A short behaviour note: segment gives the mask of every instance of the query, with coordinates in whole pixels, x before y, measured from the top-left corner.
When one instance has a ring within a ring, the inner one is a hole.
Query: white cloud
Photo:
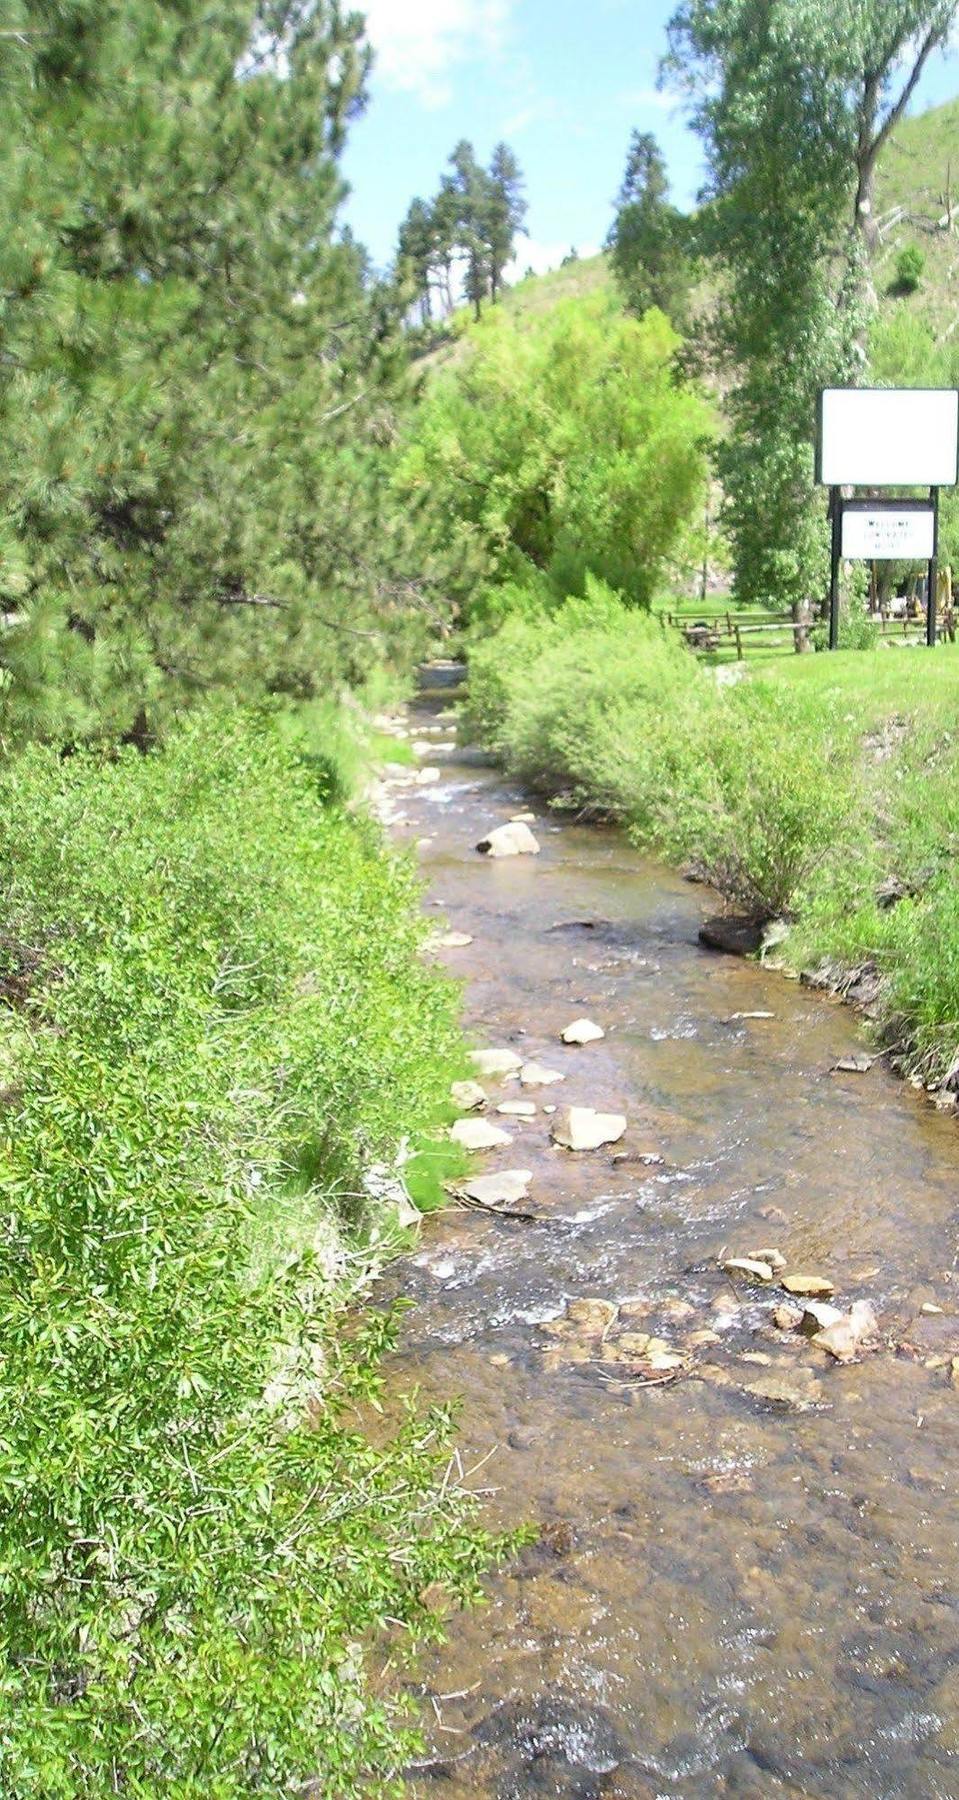
[[[521,280],[531,268],[537,275],[559,267],[564,256],[569,253],[571,246],[569,241],[551,242],[530,238],[520,238],[513,262],[505,269],[505,277],[509,284]],[[584,259],[598,254],[598,245],[576,245],[578,256]]]
[[[438,108],[448,104],[453,96],[448,74],[455,65],[475,57],[496,53],[503,46],[512,0],[364,0],[360,4],[366,16],[368,35],[376,56],[375,71],[389,87],[413,94],[425,107]]]

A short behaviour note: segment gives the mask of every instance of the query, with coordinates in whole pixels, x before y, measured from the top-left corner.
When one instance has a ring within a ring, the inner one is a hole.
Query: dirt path
[[[508,1046],[564,1072],[564,1083],[529,1092],[539,1110],[530,1120],[494,1115],[515,1141],[476,1160],[477,1170],[530,1169],[534,1225],[457,1210],[427,1224],[420,1249],[391,1278],[416,1303],[397,1362],[397,1381],[418,1380],[427,1396],[463,1395],[463,1457],[478,1460],[491,1523],[537,1520],[543,1539],[491,1584],[488,1608],[450,1622],[450,1642],[423,1671],[436,1722],[429,1765],[414,1777],[420,1800],[637,1800],[659,1795],[954,1800],[959,1794],[959,1400],[948,1361],[959,1349],[954,1282],[959,1162],[956,1125],[936,1115],[877,1064],[865,1075],[830,1073],[837,1059],[862,1047],[853,1015],[766,969],[703,952],[695,936],[711,897],[633,852],[618,835],[554,821],[536,807],[541,855],[488,862],[472,846],[525,801],[499,774],[464,762],[434,733],[430,755],[441,778],[392,791],[397,836],[418,841],[435,914],[474,940],[442,955],[466,980],[466,1015],[477,1045]],[[768,1246],[835,1283],[839,1305],[867,1298],[879,1317],[883,1347],[846,1368],[771,1320],[782,1293],[730,1286],[718,1259]],[[545,1105],[587,1104],[627,1115],[628,1133],[616,1149],[575,1156],[551,1146]],[[564,1025],[584,1012],[607,1030],[603,1042],[569,1050],[557,1041]],[[647,1386],[649,1337],[681,1359],[674,1379]],[[492,1105],[520,1093],[515,1080],[488,1086]]]

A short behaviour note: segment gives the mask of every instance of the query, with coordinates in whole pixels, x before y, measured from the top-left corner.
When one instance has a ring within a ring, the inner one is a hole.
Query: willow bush
[[[356,1409],[377,1398],[377,1360],[393,1326],[373,1313],[343,1329],[343,1284],[334,1280],[330,1216],[363,1217],[365,1167],[392,1161],[405,1134],[436,1125],[459,1052],[452,989],[423,963],[413,877],[404,863],[384,857],[370,826],[322,804],[317,772],[267,715],[198,713],[163,752],[61,755],[33,747],[0,772],[2,1062],[0,1298],[0,1789],[9,1800],[149,1800],[387,1792],[412,1743],[408,1727],[369,1684],[368,1643],[384,1624],[404,1643],[437,1629],[423,1593],[436,1580],[465,1598],[492,1547],[474,1530],[467,1501],[444,1483],[449,1418],[410,1410],[398,1429],[368,1438]]]
[[[588,577],[585,596],[551,612],[514,614],[497,633],[473,644],[467,726],[486,738],[522,778],[576,805],[623,821],[637,841],[692,865],[736,906],[763,920],[794,908],[809,877],[859,832],[852,724],[840,704],[759,681],[723,689],[658,622],[626,606],[603,584]]]

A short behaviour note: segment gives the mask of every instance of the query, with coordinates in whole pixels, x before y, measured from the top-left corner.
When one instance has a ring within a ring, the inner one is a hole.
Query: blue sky
[[[515,150],[527,179],[529,241],[520,245],[519,263],[553,267],[572,244],[583,253],[599,247],[608,227],[632,128],[655,131],[667,158],[675,199],[684,206],[693,200],[701,179],[699,150],[674,99],[656,91],[657,69],[675,0],[365,0],[359,0],[377,56],[367,112],[352,128],[342,168],[352,190],[343,215],[380,266],[390,259],[399,223],[413,195],[431,196],[455,141],[467,136],[485,161],[496,141],[504,138]],[[923,80],[914,111],[959,93],[959,57],[954,53],[939,59]]]

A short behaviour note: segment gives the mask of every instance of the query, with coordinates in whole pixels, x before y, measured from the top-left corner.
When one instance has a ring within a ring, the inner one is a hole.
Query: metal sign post
[[[932,551],[928,562],[927,585],[926,633],[927,646],[934,647],[936,642],[937,628],[938,543],[939,533],[939,489],[935,486],[930,489],[930,500],[932,508],[933,532]]]
[[[842,517],[842,502],[841,491],[837,486],[830,489],[830,505],[832,529],[831,570],[829,605],[829,647],[832,651],[838,648]]]
[[[824,389],[819,396],[817,428],[817,481],[830,489],[831,555],[829,601],[829,648],[838,648],[841,561],[845,560],[898,560],[927,563],[926,643],[935,645],[939,542],[939,489],[959,483],[959,389]],[[844,499],[843,488],[872,488],[927,487],[928,499]]]

